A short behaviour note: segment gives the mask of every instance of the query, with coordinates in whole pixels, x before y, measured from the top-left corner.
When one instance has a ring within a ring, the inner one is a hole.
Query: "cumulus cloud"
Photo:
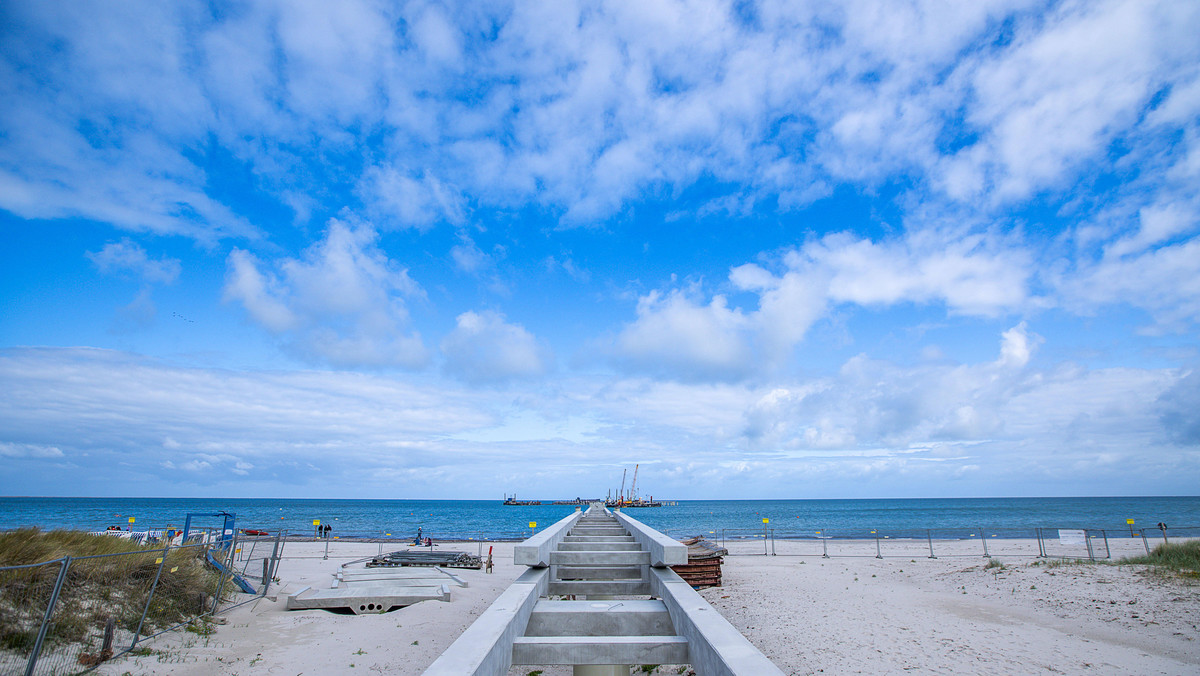
[[[953,314],[993,317],[1021,309],[1031,300],[1029,285],[1033,274],[1031,258],[1025,251],[981,234],[919,230],[878,242],[846,233],[831,234],[780,255],[768,263],[777,273],[756,262],[732,267],[727,281],[735,290],[754,294],[757,306],[751,310],[731,306],[725,295],[717,294],[705,302],[698,284],[686,290],[654,291],[638,299],[637,318],[624,327],[613,342],[617,362],[624,367],[686,379],[737,379],[769,371],[785,363],[810,330],[833,306],[850,305],[875,309],[901,304],[940,304]]]
[[[664,293],[652,292],[638,300],[637,319],[626,326],[614,340],[618,362],[636,370],[688,379],[735,379],[746,376],[753,367],[753,354],[747,340],[748,318],[739,310],[728,307],[725,297],[718,295],[707,303],[698,303],[679,290]]]
[[[408,276],[407,271],[397,266],[376,244],[377,235],[368,224],[350,224],[334,218],[329,223],[325,238],[305,251],[303,257],[278,260],[272,270],[246,251],[234,249],[228,259],[224,299],[241,303],[251,318],[268,330],[286,339],[302,356],[339,366],[397,366],[420,369],[430,357],[418,333],[408,331],[407,298],[423,298],[423,290]]]
[[[507,322],[503,314],[492,311],[475,312],[469,311],[457,316],[455,329],[442,340],[441,347],[447,373],[471,383],[490,383],[541,375],[547,371],[553,362],[553,357],[548,347],[542,344],[522,326]]]
[[[851,451],[867,449],[891,449],[891,454],[915,448],[928,449],[947,444],[973,444],[1014,436],[1007,409],[1026,392],[1036,387],[1041,376],[1026,370],[1034,348],[1043,340],[1021,323],[1002,333],[998,358],[994,361],[968,365],[945,363],[905,367],[861,354],[844,362],[837,374],[798,386],[775,388],[764,393],[745,409],[744,435],[754,447],[796,451]]]

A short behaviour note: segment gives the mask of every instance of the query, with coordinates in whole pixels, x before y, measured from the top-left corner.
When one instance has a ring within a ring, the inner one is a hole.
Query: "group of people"
[[[317,525],[318,536],[325,539],[329,538],[332,529],[331,525],[327,524]]]
[[[423,537],[423,527],[419,526],[415,537],[412,543],[415,546],[423,546],[433,548],[432,538],[428,537]]]

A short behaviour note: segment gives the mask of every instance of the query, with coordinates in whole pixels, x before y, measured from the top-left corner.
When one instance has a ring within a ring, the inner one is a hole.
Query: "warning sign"
[[[1061,545],[1068,546],[1083,546],[1085,543],[1085,531],[1081,529],[1059,529],[1059,539]]]

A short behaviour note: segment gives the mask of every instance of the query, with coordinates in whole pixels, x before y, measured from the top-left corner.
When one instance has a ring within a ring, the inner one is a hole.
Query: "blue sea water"
[[[1003,537],[1031,537],[1035,528],[1081,528],[1128,532],[1127,519],[1134,519],[1138,529],[1166,522],[1173,530],[1200,530],[1200,497],[1115,497],[1049,498],[1000,498],[682,501],[661,507],[625,510],[628,515],[679,539],[693,535],[740,537],[773,529],[775,537],[810,537],[819,531],[825,536],[870,538],[875,533],[897,536],[924,536],[928,528],[944,535],[965,534],[984,528]],[[505,506],[500,501],[171,498],[4,497],[0,499],[0,529],[26,527],[102,530],[114,525],[127,528],[132,516],[135,530],[183,525],[187,513],[236,513],[238,527],[311,535],[314,519],[333,526],[333,536],[411,539],[419,526],[434,539],[522,539],[530,535],[530,521],[543,528],[575,511],[567,505]],[[220,526],[216,518],[197,518],[197,525]]]

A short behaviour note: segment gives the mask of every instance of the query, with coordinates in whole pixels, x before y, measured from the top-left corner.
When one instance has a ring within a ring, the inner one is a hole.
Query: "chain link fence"
[[[1200,538],[1200,527],[1191,526],[1167,528],[1164,523],[1163,527],[1123,530],[1088,528],[974,528],[910,529],[891,531],[883,529],[849,530],[760,528],[728,528],[710,532],[733,555],[769,555],[831,557],[928,557],[1017,557],[1103,560],[1147,554],[1156,546],[1173,538],[1180,539]]]
[[[194,622],[202,632],[205,619],[217,613],[266,596],[276,571],[284,541],[280,533],[272,537],[261,537],[165,546],[118,553],[63,558],[27,565],[0,567],[0,674],[75,674],[89,671],[111,658],[137,650],[139,643]]]

